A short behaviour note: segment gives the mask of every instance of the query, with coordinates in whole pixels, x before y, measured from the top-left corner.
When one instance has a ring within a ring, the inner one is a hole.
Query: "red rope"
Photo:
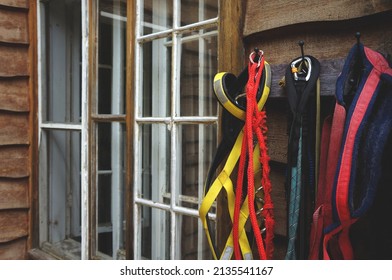
[[[267,132],[265,111],[259,112],[256,97],[264,64],[264,57],[262,57],[260,63],[255,63],[249,62],[248,71],[249,76],[246,91],[247,102],[246,119],[237,180],[236,195],[233,222],[233,237],[234,255],[236,259],[241,259],[241,253],[239,245],[239,219],[242,200],[242,192],[245,164],[246,158],[248,161],[247,169],[248,185],[249,215],[256,242],[258,252],[260,259],[271,259],[273,252],[273,231],[274,223],[272,211],[273,207],[272,201],[270,196],[271,186],[269,178],[269,157],[267,153],[266,140],[266,132]],[[259,160],[262,165],[262,178],[261,183],[264,188],[264,196],[265,204],[262,214],[265,219],[266,233],[266,248],[264,248],[264,244],[258,223],[254,203],[254,182],[253,159],[253,135],[256,134],[260,147],[260,156]]]

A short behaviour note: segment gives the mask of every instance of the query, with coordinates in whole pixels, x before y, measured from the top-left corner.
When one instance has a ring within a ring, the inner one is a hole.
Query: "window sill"
[[[28,259],[33,260],[57,260],[59,259],[54,256],[37,248],[35,248],[28,251]]]

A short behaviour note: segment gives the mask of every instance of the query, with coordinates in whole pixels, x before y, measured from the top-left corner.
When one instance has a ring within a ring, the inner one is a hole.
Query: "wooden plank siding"
[[[262,49],[265,55],[265,59],[270,63],[272,70],[272,77],[271,94],[267,102],[268,146],[271,159],[271,177],[275,210],[277,250],[275,257],[279,259],[284,257],[286,243],[285,239],[287,228],[287,215],[285,189],[285,177],[288,136],[287,125],[288,106],[285,91],[279,84],[289,63],[302,54],[298,43],[301,39],[305,42],[304,53],[315,57],[321,62],[321,71],[320,75],[322,99],[321,103],[324,111],[330,104],[334,94],[336,80],[343,66],[345,58],[351,48],[356,42],[355,34],[360,31],[361,35],[360,39],[363,44],[384,54],[392,54],[392,1],[377,0],[373,1],[361,0],[357,1],[353,0],[291,1],[279,0],[275,1],[257,0],[247,0],[242,38],[244,44],[245,54],[249,54],[255,47]]]
[[[32,71],[33,67],[32,63],[33,51],[34,46],[30,42],[31,38],[30,31],[31,14],[36,10],[30,11],[29,6],[35,1],[19,0],[0,0],[0,125],[0,259],[25,259],[30,245],[29,241],[31,228],[30,210],[31,206],[31,153],[32,125],[31,104],[30,100],[32,95]]]

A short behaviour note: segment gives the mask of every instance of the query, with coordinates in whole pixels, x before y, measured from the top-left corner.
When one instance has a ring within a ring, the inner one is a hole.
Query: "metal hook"
[[[304,60],[304,52],[303,45],[304,47],[304,42],[305,41],[301,40],[298,42],[298,46],[299,45],[301,49],[301,53],[302,61]]]

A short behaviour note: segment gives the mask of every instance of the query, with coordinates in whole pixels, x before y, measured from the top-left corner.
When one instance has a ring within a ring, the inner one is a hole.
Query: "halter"
[[[248,107],[256,107],[258,112],[263,108],[270,91],[271,71],[268,63],[264,61],[263,54],[260,52],[251,54],[251,61],[237,79],[233,74],[224,72],[216,75],[214,79],[214,91],[217,98],[224,109],[222,115],[222,141],[219,145],[208,173],[204,191],[204,197],[199,210],[200,216],[214,259],[230,259],[236,250],[236,258],[241,258],[237,254],[240,250],[243,259],[253,259],[252,250],[245,229],[249,215],[253,220],[258,215],[262,215],[270,223],[272,213],[267,214],[268,210],[265,206],[270,199],[269,186],[267,182],[267,190],[263,187],[253,187],[253,192],[248,188],[248,194],[242,201],[242,186],[238,188],[238,181],[241,186],[244,181],[254,184],[254,178],[242,178],[239,174],[235,193],[233,183],[230,177],[240,158],[244,162],[244,146],[247,141],[247,132],[246,127]],[[225,190],[227,195],[228,211],[233,222],[233,226],[222,254],[219,254],[211,236],[211,227],[208,221],[208,213],[216,200],[221,190]],[[254,175],[261,177],[261,183],[266,182],[269,168],[264,159],[263,166],[258,160],[260,156],[265,157],[266,153],[265,144],[263,149],[252,144],[250,157],[248,157],[247,170]],[[253,66],[258,64],[258,79],[260,84],[255,87],[253,91],[254,103],[249,97],[249,89],[247,85],[246,101],[242,100],[241,91],[254,77],[249,69]],[[213,181],[215,170],[226,160],[223,168],[217,177]],[[271,229],[267,229],[267,235],[271,240]],[[255,204],[259,210],[253,213],[249,209],[254,209]],[[249,191],[257,197],[249,199]],[[260,61],[254,62],[256,55],[260,57]],[[238,170],[245,169],[240,163]],[[259,227],[255,231],[260,233]],[[271,245],[268,250],[272,250]]]
[[[325,193],[329,195],[323,200],[319,199],[313,222],[313,243],[310,254],[310,258],[319,258],[322,239],[323,259],[337,258],[354,259],[354,254],[349,234],[351,225],[366,213],[372,205],[380,176],[380,169],[382,154],[392,127],[392,70],[382,55],[358,43],[350,51],[341,74],[337,81],[335,112],[333,116],[331,131],[325,130],[325,139],[334,137],[339,139],[330,141],[327,157],[328,164],[325,179]],[[330,174],[334,174],[333,181],[328,180]],[[377,110],[374,110],[376,103],[380,104]],[[334,129],[334,123],[340,127]],[[321,226],[324,232],[319,231]],[[380,96],[382,90],[384,95]],[[348,109],[346,117],[346,106]],[[358,70],[358,65],[362,66]],[[361,157],[359,152],[361,148]]]

